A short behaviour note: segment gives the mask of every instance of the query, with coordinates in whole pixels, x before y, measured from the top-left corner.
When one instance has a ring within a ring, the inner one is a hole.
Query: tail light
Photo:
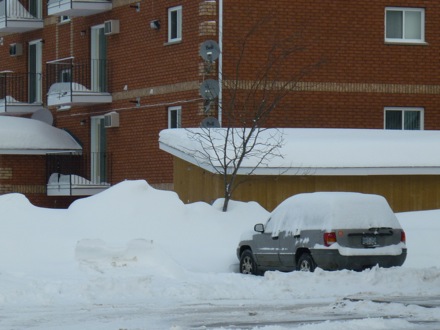
[[[324,245],[328,247],[337,242],[336,235],[336,233],[334,232],[330,232],[328,233],[324,233]]]
[[[401,242],[406,243],[406,235],[403,229],[401,232]]]

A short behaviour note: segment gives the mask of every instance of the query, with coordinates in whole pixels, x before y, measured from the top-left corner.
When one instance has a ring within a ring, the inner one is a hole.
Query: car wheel
[[[306,252],[300,256],[300,257],[297,264],[297,270],[307,272],[312,272],[315,270],[316,266],[314,261],[310,253]]]
[[[241,254],[240,261],[240,273],[245,274],[250,274],[257,275],[258,273],[258,269],[253,254],[250,250],[246,250]]]

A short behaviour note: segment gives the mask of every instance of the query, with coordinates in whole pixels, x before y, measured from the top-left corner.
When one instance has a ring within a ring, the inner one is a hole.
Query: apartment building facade
[[[0,116],[16,116],[44,120],[58,128],[67,130],[82,147],[82,152],[56,152],[32,161],[32,155],[0,154],[0,193],[23,192],[38,205],[53,207],[67,206],[75,198],[95,193],[125,179],[146,179],[153,187],[173,189],[172,157],[159,149],[158,134],[162,129],[199,126],[208,119],[214,119],[213,125],[234,125],[228,112],[232,107],[239,111],[249,107],[241,100],[252,97],[264,98],[263,89],[252,84],[266,71],[273,90],[276,83],[290,81],[289,90],[264,124],[273,127],[407,129],[440,129],[440,85],[439,70],[440,38],[438,34],[440,7],[438,1],[381,0],[363,1],[283,1],[181,0],[81,0],[0,0]],[[219,51],[211,61],[200,51],[206,41],[213,41]],[[204,95],[202,85],[208,80],[213,81],[215,94],[212,98]],[[270,67],[274,54],[283,60]],[[22,172],[39,174],[23,176]]]

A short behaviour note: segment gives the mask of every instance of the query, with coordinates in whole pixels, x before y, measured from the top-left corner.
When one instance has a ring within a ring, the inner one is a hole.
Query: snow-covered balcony
[[[17,73],[4,71],[0,73],[0,115],[23,114],[30,114],[34,113],[40,109],[42,109],[42,103],[38,95],[38,87],[42,78],[40,73]]]
[[[112,0],[48,0],[48,15],[63,16],[70,16],[74,17],[81,16],[87,16],[101,13],[112,9]]]
[[[43,28],[44,24],[42,17],[37,17],[37,15],[34,15],[30,12],[37,11],[30,5],[29,10],[19,0],[0,0],[0,33],[21,33]]]
[[[91,60],[81,61],[74,58],[63,59],[47,62],[47,105],[62,107],[66,106],[103,104],[112,102],[112,97],[108,89],[108,82],[109,70],[107,60]]]
[[[110,182],[112,173],[112,162],[111,153],[95,152],[88,155],[77,153],[68,153],[48,154],[46,171],[47,175],[47,196],[89,196],[103,191],[111,186]]]

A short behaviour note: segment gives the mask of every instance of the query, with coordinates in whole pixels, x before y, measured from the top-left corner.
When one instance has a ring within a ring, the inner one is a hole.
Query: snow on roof
[[[0,154],[11,154],[42,155],[47,153],[73,151],[81,151],[82,147],[78,144],[70,134],[63,130],[56,128],[38,120],[15,117],[4,116],[0,116]]]
[[[308,129],[285,128],[279,129],[284,135],[284,144],[279,152],[284,156],[270,160],[267,166],[259,167],[253,174],[266,175],[394,175],[440,174],[440,131],[411,131],[368,129]],[[221,165],[216,163],[212,166],[202,163],[192,155],[200,146],[197,142],[190,138],[192,132],[201,132],[200,128],[168,129],[160,132],[159,143],[161,149],[177,157],[201,167],[210,172],[215,172],[214,166]],[[254,158],[245,160],[239,174],[247,174],[256,163],[258,159]],[[268,129],[264,134],[273,134],[276,129]],[[262,135],[261,142],[266,139]],[[225,128],[220,128],[216,130],[225,130]]]

